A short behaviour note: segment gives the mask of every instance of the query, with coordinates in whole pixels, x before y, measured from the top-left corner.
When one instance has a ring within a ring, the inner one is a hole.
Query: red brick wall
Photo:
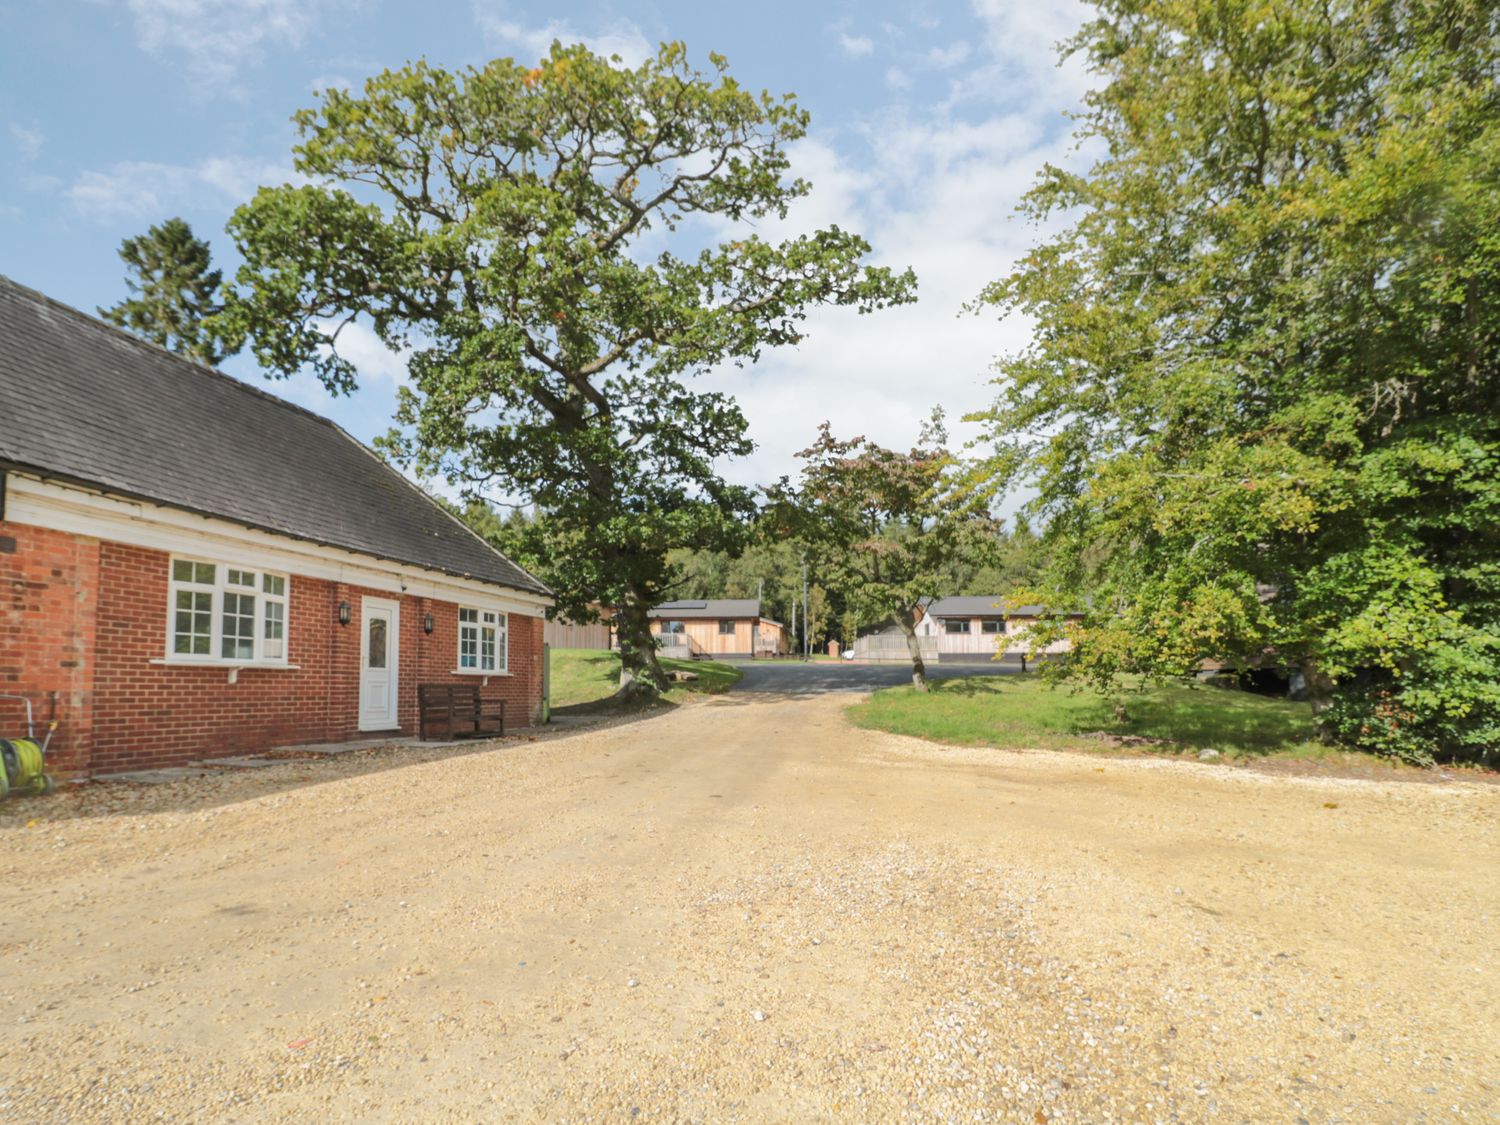
[[[39,740],[45,736],[45,723],[50,711],[49,694],[56,691],[58,728],[49,747],[50,770],[66,776],[86,771],[93,703],[93,666],[99,541],[0,520],[0,694],[25,696],[31,701]],[[0,699],[0,738],[25,737],[25,705]]]
[[[152,550],[79,538],[28,527],[1,532],[18,540],[14,554],[0,554],[0,575],[8,581],[6,628],[0,635],[0,684],[25,682],[27,692],[65,691],[68,701],[51,765],[64,777],[161,767],[204,758],[247,753],[290,744],[346,740],[358,737],[359,606],[364,595],[399,601],[401,607],[398,712],[402,733],[416,733],[418,682],[476,681],[452,675],[457,663],[457,605],[291,575],[288,611],[288,658],[294,669],[243,668],[231,685],[228,668],[159,665],[166,648],[169,555]],[[493,676],[481,690],[487,699],[505,698],[508,728],[530,725],[540,715],[542,618],[511,616],[510,676]],[[350,602],[351,625],[337,625],[337,605]],[[434,633],[425,636],[421,622],[426,612],[434,614]]]

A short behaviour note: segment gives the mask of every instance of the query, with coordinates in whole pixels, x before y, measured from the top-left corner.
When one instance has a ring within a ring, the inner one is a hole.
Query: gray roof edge
[[[935,617],[953,616],[1013,616],[1036,617],[1052,612],[1046,606],[1038,604],[1014,604],[1004,595],[956,595],[935,599],[927,607],[927,613]],[[1058,610],[1060,616],[1073,615],[1074,611]]]
[[[296,542],[301,542],[340,551],[382,563],[391,563],[476,582],[489,586],[552,598],[555,594],[538,580],[535,588],[512,585],[459,570],[433,566],[430,562],[384,555],[330,540],[303,535],[216,512],[207,511],[133,490],[73,476],[44,467],[0,457],[0,471],[14,471],[32,475],[44,481],[58,481],[95,494],[115,496],[210,519],[215,519]],[[534,578],[529,572],[517,566],[521,573]]]
[[[349,436],[330,419],[314,411],[229,374],[214,366],[198,362],[104,320],[101,315],[91,314],[20,282],[4,274],[0,274],[0,282],[23,292],[58,311],[74,318],[96,330],[101,329],[110,336],[153,355],[187,367],[196,373],[211,375],[240,391],[261,397],[285,409],[292,410]]]
[[[322,419],[374,460],[389,475],[400,481],[419,495],[422,499],[481,545],[531,580],[535,585],[535,591],[547,597],[555,597],[554,592],[543,582],[491,544],[414,482],[408,478],[373,450],[347,432],[343,427],[329,419]]]
[[[386,473],[398,479],[487,550],[529,580],[530,586],[505,583],[421,561],[387,556],[339,543],[255,523],[220,512],[202,511],[165,498],[148,495],[107,480],[88,480],[60,472],[55,468],[22,462],[0,445],[0,461],[56,479],[171,508],[349,552],[353,554],[468,579],[501,588],[554,597],[554,592],[543,582],[495,548],[415,484],[334,421],[314,411],[226,373],[216,367],[190,359],[33,288],[5,274],[0,274],[0,286],[7,286],[87,328],[146,353],[155,359],[186,367],[198,376],[210,375],[238,392],[256,396],[283,410],[293,411],[330,429],[376,461]]]

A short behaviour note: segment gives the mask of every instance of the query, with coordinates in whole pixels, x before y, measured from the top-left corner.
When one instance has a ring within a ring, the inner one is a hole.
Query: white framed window
[[[981,621],[981,632],[984,634],[1003,634],[1007,631],[1004,619],[985,619]]]
[[[284,663],[286,659],[287,602],[289,579],[285,575],[222,563],[174,557],[170,560],[167,658],[172,661],[197,661],[209,663]]]
[[[458,670],[487,673],[504,673],[508,662],[507,614],[479,608],[460,606],[459,611],[459,637]]]
[[[953,635],[970,634],[970,621],[967,619],[945,619],[944,624],[944,630],[946,634]]]

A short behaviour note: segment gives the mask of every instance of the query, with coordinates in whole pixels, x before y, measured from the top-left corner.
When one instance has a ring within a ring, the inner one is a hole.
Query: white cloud
[[[1064,109],[1078,103],[1091,81],[1082,59],[1076,56],[1059,64],[1058,45],[1075,34],[1082,24],[1096,14],[1089,0],[1037,0],[1021,5],[1009,0],[972,0],[975,13],[984,26],[984,46],[989,56],[988,65],[977,68],[970,76],[973,91],[1005,89],[1024,92],[1023,96],[1034,104],[1040,100],[1065,101]]]
[[[315,94],[325,93],[332,90],[339,90],[351,92],[362,90],[364,85],[355,83],[346,77],[339,75],[320,75],[311,81],[308,88]]]
[[[412,352],[410,348],[397,351],[389,349],[369,325],[357,320],[339,327],[336,321],[316,321],[317,328],[326,334],[336,334],[336,349],[339,356],[354,365],[362,388],[375,387],[392,395],[397,387],[410,384],[408,368]]]
[[[213,157],[190,166],[140,161],[117,162],[104,170],[85,171],[63,193],[78,213],[101,221],[128,218],[164,219],[171,212],[198,205],[230,206],[250,200],[258,186],[300,181],[300,177],[286,166],[239,157]]]
[[[857,145],[846,135],[833,141],[816,133],[793,151],[793,171],[813,183],[813,193],[795,206],[787,221],[762,231],[768,237],[837,223],[870,239],[875,264],[915,268],[919,284],[918,303],[862,317],[846,309],[819,310],[810,317],[800,345],[767,353],[752,369],[720,368],[703,376],[702,385],[734,394],[744,409],[758,448],[750,458],[721,467],[737,483],[764,484],[797,468],[795,452],[806,446],[825,417],[841,437],[861,435],[895,448],[910,446],[933,405],[946,407],[951,436],[961,442],[979,437],[978,427],[958,421],[962,415],[991,403],[994,357],[1023,349],[1032,327],[1020,316],[970,315],[961,311],[988,283],[1004,275],[1044,235],[1014,211],[1044,162],[1074,166],[1090,154],[1074,152],[1064,111],[1076,107],[1081,88],[1078,74],[1056,68],[1052,42],[1068,36],[1089,10],[1066,0],[1040,0],[1054,18],[1029,18],[1022,41],[1008,42],[1004,29],[989,21],[967,57],[952,64],[960,94],[938,106],[872,112]],[[999,78],[1024,66],[1027,88],[1010,93]]]
[[[841,31],[838,36],[838,42],[844,53],[853,57],[865,57],[871,55],[875,49],[875,43],[870,37],[859,35],[851,35]]]
[[[27,161],[35,160],[39,154],[45,141],[45,135],[39,128],[23,126],[12,121],[9,125],[9,131],[18,152],[22,160]]]
[[[905,90],[911,87],[911,79],[905,71],[893,65],[885,71],[884,78],[886,85],[894,90]]]
[[[655,48],[635,24],[625,20],[614,20],[603,27],[581,30],[568,20],[552,20],[540,25],[530,25],[509,16],[509,5],[491,0],[474,0],[474,18],[487,43],[525,53],[522,61],[539,60],[548,54],[555,40],[567,45],[583,42],[593,52],[604,57],[618,56],[626,66],[636,67],[655,54]]]
[[[945,48],[935,47],[929,50],[927,57],[928,61],[938,67],[945,69],[951,68],[961,64],[968,59],[971,52],[971,46],[966,42],[957,42]]]
[[[151,53],[178,52],[186,56],[189,68],[200,78],[221,82],[232,78],[242,64],[259,60],[268,48],[299,49],[317,25],[324,9],[343,0],[126,0],[140,46]]]

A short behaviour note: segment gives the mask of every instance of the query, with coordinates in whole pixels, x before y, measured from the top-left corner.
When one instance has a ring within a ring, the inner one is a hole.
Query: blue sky
[[[88,311],[125,295],[118,243],[173,214],[186,217],[228,273],[236,263],[223,225],[236,204],[290,173],[291,113],[312,103],[315,87],[348,85],[417,57],[453,69],[506,55],[530,61],[556,37],[635,60],[662,39],[682,39],[700,61],[712,49],[728,56],[732,74],[746,86],[796,92],[812,116],[812,132],[794,153],[795,169],[815,185],[786,226],[800,230],[835,222],[866,235],[879,262],[918,270],[919,304],[868,318],[837,311],[816,314],[803,344],[765,357],[754,369],[710,372],[703,382],[736,394],[749,416],[757,454],[723,469],[738,482],[763,484],[796,467],[792,457],[826,417],[843,436],[861,433],[888,444],[908,443],[935,403],[954,416],[988,402],[989,363],[1026,340],[1024,323],[961,315],[961,306],[1040,236],[1011,213],[1043,162],[1076,162],[1064,113],[1078,106],[1088,78],[1075,63],[1058,68],[1053,47],[1089,14],[1078,0],[977,0],[973,3],[536,4],[478,0],[414,4],[369,0],[0,0],[0,272]],[[362,388],[353,398],[332,399],[308,376],[270,388],[333,418],[364,440],[386,430],[404,363],[366,332],[346,349],[361,370]],[[252,363],[240,356],[224,367],[241,378],[261,381]]]

